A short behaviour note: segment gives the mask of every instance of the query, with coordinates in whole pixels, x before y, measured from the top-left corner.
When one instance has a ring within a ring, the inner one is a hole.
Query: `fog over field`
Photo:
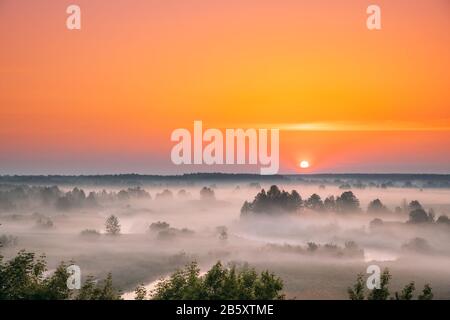
[[[368,266],[374,264],[389,269],[393,277],[391,291],[400,290],[412,280],[419,291],[427,282],[432,286],[435,299],[450,299],[450,222],[445,216],[450,217],[450,176],[407,177],[401,176],[333,177],[302,177],[291,176],[259,179],[251,176],[210,176],[200,178],[143,179],[138,176],[125,179],[91,177],[87,180],[66,177],[15,179],[11,177],[0,178],[0,254],[7,260],[15,256],[20,249],[46,255],[50,274],[61,261],[71,261],[80,266],[83,279],[89,274],[102,279],[111,271],[115,286],[123,292],[125,298],[133,298],[132,292],[141,282],[151,289],[157,280],[166,277],[189,262],[197,261],[203,273],[219,260],[224,264],[250,265],[258,270],[270,270],[283,280],[286,299],[348,299],[347,288],[353,285],[358,273],[365,273]],[[121,234],[113,236],[106,233],[105,222],[112,214],[119,219]],[[291,190],[296,190],[301,199],[295,197]],[[282,189],[290,193],[283,195]]]

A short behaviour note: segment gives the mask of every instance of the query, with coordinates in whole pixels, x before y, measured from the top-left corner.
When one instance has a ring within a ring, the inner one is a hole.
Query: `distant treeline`
[[[60,211],[66,211],[71,209],[88,208],[92,208],[96,207],[103,202],[121,201],[133,199],[151,198],[149,193],[139,187],[130,188],[116,192],[103,190],[98,192],[92,191],[87,194],[84,190],[76,187],[69,191],[65,192],[56,186],[36,186],[20,185],[18,186],[0,186],[0,211],[9,211],[38,206],[49,208],[53,208]]]
[[[107,185],[123,186],[152,185],[164,185],[193,184],[205,182],[221,182],[226,183],[243,182],[294,183],[317,184],[331,184],[339,186],[347,186],[356,188],[363,187],[397,187],[420,188],[450,188],[450,174],[320,174],[298,175],[278,175],[268,176],[256,174],[207,173],[190,173],[192,174],[174,175],[151,175],[129,174],[105,175],[6,175],[0,176],[0,184],[78,185],[106,186]]]
[[[302,199],[301,195],[295,190],[288,192],[279,188],[277,185],[272,185],[267,192],[263,189],[259,192],[251,202],[245,201],[241,209],[241,216],[244,217],[266,214],[275,215],[273,214],[296,213],[306,210],[324,213],[325,212],[331,212],[344,214],[353,213],[359,213],[363,212],[359,200],[352,191],[346,191],[337,197],[330,195],[323,200],[318,194],[312,194],[308,199]],[[441,215],[436,220],[436,215],[433,209],[426,211],[419,201],[413,200],[408,205],[405,201],[393,211],[383,204],[380,199],[374,199],[368,205],[366,212],[369,214],[409,214],[409,223],[436,223],[450,225],[450,219],[445,215]],[[383,223],[381,219],[376,219],[375,225]]]

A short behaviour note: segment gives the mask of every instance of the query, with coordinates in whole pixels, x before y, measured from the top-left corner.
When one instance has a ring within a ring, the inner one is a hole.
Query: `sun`
[[[308,161],[304,160],[303,159],[300,163],[300,168],[304,169],[309,168],[310,165]]]

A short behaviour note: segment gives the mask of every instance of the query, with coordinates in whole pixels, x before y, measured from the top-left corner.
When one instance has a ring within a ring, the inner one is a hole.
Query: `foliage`
[[[367,210],[368,213],[376,214],[381,213],[385,213],[389,212],[388,208],[378,199],[375,199],[369,203]]]
[[[381,275],[380,280],[380,288],[376,288],[371,291],[368,296],[368,300],[386,300],[389,298],[390,292],[388,286],[390,281],[392,277],[388,269],[385,269]]]
[[[412,300],[414,295],[415,287],[415,283],[413,282],[408,283],[402,290],[401,292],[395,292],[394,296],[390,297],[389,284],[392,277],[388,269],[385,269],[380,277],[380,288],[372,289],[366,296],[365,289],[366,285],[364,279],[363,274],[358,274],[357,277],[356,282],[353,286],[348,288],[347,291],[350,300],[389,300],[387,299],[396,300]],[[422,293],[418,297],[419,300],[432,300],[434,296],[432,292],[432,288],[429,284],[425,284]]]
[[[145,299],[147,295],[147,291],[143,284],[141,284],[137,286],[135,290],[135,300],[145,300]]]
[[[433,222],[434,217],[431,215],[427,214],[425,210],[423,209],[414,209],[416,210],[411,211],[409,215],[409,218],[408,222],[411,223],[417,224],[418,223],[422,223]]]
[[[415,291],[415,283],[413,282],[408,283],[403,289],[400,294],[397,291],[395,294],[395,299],[398,300],[412,300],[414,291]]]
[[[77,297],[75,298],[78,300],[121,300],[121,293],[113,287],[112,278],[112,274],[109,272],[106,278],[100,285],[92,276],[88,276],[85,282],[81,288]]]
[[[112,215],[108,217],[105,223],[106,230],[107,234],[112,235],[119,235],[121,229],[118,218],[116,216]]]
[[[429,284],[425,284],[424,288],[422,292],[418,297],[419,300],[432,300],[434,296],[433,292],[432,294],[432,289],[430,285]]]
[[[299,194],[294,190],[290,193],[279,189],[277,185],[272,185],[267,193],[264,189],[259,192],[256,196],[253,202],[245,202],[241,210],[241,215],[246,215],[250,213],[263,213],[286,212],[294,212],[300,208],[302,204],[302,200]]]
[[[12,259],[7,262],[3,262],[3,259],[0,255],[0,300],[16,300],[20,299],[33,300],[44,300],[67,299],[70,297],[70,292],[67,287],[66,282],[69,275],[66,270],[67,265],[63,262],[59,265],[54,273],[48,277],[44,277],[44,274],[47,270],[45,256],[41,256],[36,258],[34,253],[26,252],[22,250]]]
[[[352,191],[346,191],[341,194],[336,200],[336,211],[342,213],[348,213],[359,212],[360,210],[360,204],[358,198],[354,195]]]
[[[5,263],[0,255],[0,300],[64,300],[68,299],[91,300],[111,300],[120,299],[120,293],[113,288],[111,273],[103,282],[103,286],[98,286],[94,280],[93,277],[89,276],[78,293],[68,288],[67,281],[70,275],[67,270],[69,265],[62,261],[51,275],[46,275],[47,271],[47,266],[45,256],[36,257],[34,253],[28,252],[22,250],[13,258]]]
[[[282,299],[285,297],[281,293],[283,286],[282,280],[268,271],[264,271],[259,274],[252,268],[245,266],[239,269],[234,265],[227,268],[222,265],[219,260],[204,276],[200,276],[200,270],[196,261],[186,265],[184,269],[178,270],[167,279],[159,282],[152,296],[153,299],[162,300],[211,300],[222,299],[226,300],[237,299],[251,300],[264,299]]]
[[[320,196],[316,194],[312,194],[305,202],[305,207],[315,211],[323,211],[324,209],[324,204]]]
[[[350,300],[364,300],[364,289],[365,285],[364,281],[363,274],[359,274],[358,273],[356,282],[352,288],[349,287],[347,290],[349,297]]]

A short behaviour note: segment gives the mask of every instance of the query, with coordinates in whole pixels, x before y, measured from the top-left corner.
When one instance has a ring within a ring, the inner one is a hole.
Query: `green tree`
[[[430,285],[429,284],[425,284],[424,288],[422,292],[418,297],[419,300],[432,300],[434,296],[433,292],[432,294],[432,289]]]
[[[184,269],[178,270],[168,278],[159,282],[152,296],[153,299],[166,300],[181,300],[185,299],[194,300],[215,300],[222,299],[226,300],[237,299],[244,299],[248,300],[261,299],[281,299],[285,297],[281,293],[283,286],[282,280],[269,271],[264,271],[259,274],[252,268],[245,267],[238,269],[233,265],[227,268],[219,260],[204,276],[200,276],[200,270],[196,262],[189,263]]]
[[[368,297],[368,300],[386,300],[388,299],[390,294],[388,286],[390,281],[392,277],[388,269],[386,268],[381,275],[380,280],[380,288],[378,289],[376,288],[371,291]]]
[[[92,276],[88,276],[85,282],[81,288],[77,297],[77,300],[121,300],[121,293],[113,287],[112,274],[108,273],[107,277],[102,282],[102,284],[98,284],[96,280]]]
[[[121,225],[120,227],[119,221],[117,217],[113,215],[112,215],[108,217],[105,224],[107,234],[112,235],[119,235],[121,230]]]
[[[390,274],[388,269],[385,269],[382,274],[380,278],[380,288],[372,290],[367,297],[368,300],[388,300],[390,295],[388,286],[390,281],[392,277]],[[363,274],[358,274],[356,283],[353,287],[349,287],[347,290],[350,300],[364,300],[364,292],[365,286]],[[415,289],[415,283],[412,281],[403,288],[401,292],[395,292],[394,296],[389,299],[402,300],[412,300]],[[419,300],[432,300],[434,296],[430,285],[426,284],[422,292],[418,297]]]
[[[349,287],[347,290],[350,300],[364,300],[364,293],[365,285],[364,281],[363,274],[358,274],[357,276],[357,280],[353,287]]]
[[[145,300],[147,295],[147,291],[143,284],[141,284],[137,286],[135,290],[135,300]]]
[[[63,262],[59,265],[54,273],[50,277],[45,277],[44,274],[47,270],[47,267],[44,255],[37,257],[33,253],[22,250],[13,258],[7,262],[3,262],[3,257],[0,256],[0,300],[47,300],[68,299],[71,295],[66,283],[69,276],[67,272],[67,265]]]
[[[415,291],[415,283],[413,282],[408,283],[403,289],[400,294],[397,291],[395,294],[395,299],[398,300],[412,300],[414,291]]]

